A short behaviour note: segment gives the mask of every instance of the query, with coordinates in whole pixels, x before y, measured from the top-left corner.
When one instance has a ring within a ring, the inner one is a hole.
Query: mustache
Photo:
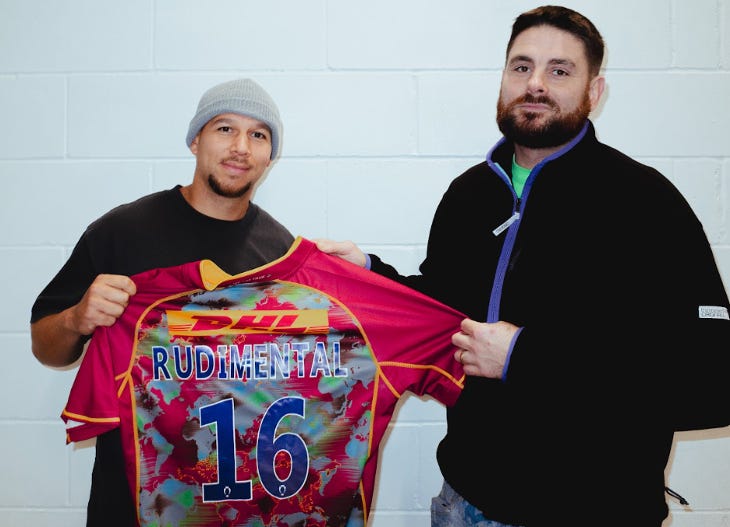
[[[555,109],[556,105],[552,99],[547,96],[543,95],[538,96],[534,96],[530,94],[526,94],[521,97],[513,101],[510,106],[514,107],[515,106],[523,103],[538,104],[543,104]]]
[[[231,163],[239,165],[244,165],[249,166],[249,156],[245,155],[237,156],[228,156],[221,161],[224,163]]]

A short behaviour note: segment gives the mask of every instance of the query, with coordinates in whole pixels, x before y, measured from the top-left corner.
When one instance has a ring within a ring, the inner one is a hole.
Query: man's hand
[[[455,359],[463,364],[465,374],[501,379],[511,343],[519,328],[511,323],[501,321],[494,323],[482,323],[469,319],[464,319],[461,324],[461,331],[452,335],[452,342],[458,349],[454,355]]]
[[[359,247],[351,241],[336,241],[325,239],[313,239],[319,250],[328,254],[339,257],[345,260],[361,267],[365,267],[366,261],[365,255]]]
[[[129,277],[121,275],[100,274],[89,287],[79,303],[72,307],[69,316],[70,328],[82,335],[90,335],[97,326],[111,326],[123,312],[128,304],[130,297],[136,293],[136,287],[134,283]]]
[[[111,326],[121,315],[128,304],[130,297],[136,293],[136,286],[129,276],[102,274],[95,279],[78,304],[58,313],[46,316],[31,325],[31,338],[33,355],[44,365],[56,367],[68,366],[77,360],[83,352],[84,337],[92,334],[98,326]]]

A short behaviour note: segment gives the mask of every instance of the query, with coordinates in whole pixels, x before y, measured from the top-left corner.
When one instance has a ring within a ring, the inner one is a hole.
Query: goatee
[[[544,96],[536,97],[528,94],[507,104],[503,103],[500,95],[497,105],[497,122],[499,129],[506,138],[519,145],[530,148],[548,148],[560,146],[568,142],[579,133],[590,113],[591,107],[588,89],[586,89],[583,99],[577,108],[570,113],[562,114],[553,100]],[[557,115],[549,118],[544,122],[538,122],[539,114],[530,112],[516,114],[515,106],[524,103],[535,103],[547,105],[554,110],[558,110]]]
[[[223,188],[220,183],[213,174],[208,175],[208,184],[215,194],[228,198],[239,198],[243,196],[251,190],[252,186],[251,182],[246,183],[243,187],[239,188],[229,189]]]

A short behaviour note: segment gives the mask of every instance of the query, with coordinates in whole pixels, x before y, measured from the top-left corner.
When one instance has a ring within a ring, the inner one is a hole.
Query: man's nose
[[[546,85],[544,81],[544,74],[538,71],[534,71],[529,78],[527,86],[530,93],[543,93],[548,90],[546,90]]]
[[[232,151],[240,155],[246,155],[250,154],[250,137],[246,134],[241,134],[236,137],[232,143],[231,148]]]

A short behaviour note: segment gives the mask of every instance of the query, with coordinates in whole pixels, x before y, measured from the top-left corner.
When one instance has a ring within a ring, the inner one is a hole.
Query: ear
[[[599,102],[604,91],[605,85],[605,77],[598,75],[591,80],[589,86],[589,97],[591,105],[591,110],[594,110],[597,106]]]
[[[197,135],[196,135],[194,139],[193,139],[189,148],[191,152],[195,155],[197,154],[200,134],[199,134]]]

